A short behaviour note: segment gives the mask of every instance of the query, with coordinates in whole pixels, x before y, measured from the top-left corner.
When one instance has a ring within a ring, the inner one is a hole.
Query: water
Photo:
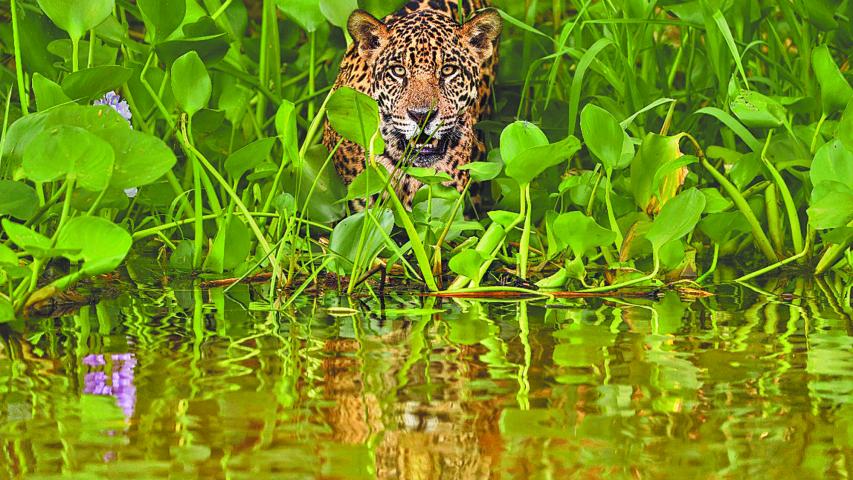
[[[3,327],[0,354],[0,478],[86,478],[387,479],[748,478],[849,478],[853,470],[853,346],[850,310],[820,295],[825,288],[800,283],[792,289],[803,297],[767,296],[739,286],[719,286],[716,297],[688,302],[670,293],[661,300],[568,300],[553,308],[541,301],[497,303],[388,297],[384,312],[376,299],[348,300],[333,296],[301,300],[289,313],[274,317],[249,301],[248,290],[179,292],[158,290],[133,291],[57,320],[39,320]]]

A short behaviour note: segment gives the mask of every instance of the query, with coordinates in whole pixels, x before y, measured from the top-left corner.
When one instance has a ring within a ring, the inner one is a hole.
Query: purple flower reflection
[[[96,370],[102,367],[107,367],[107,362],[104,355],[96,354],[88,355],[83,358],[83,364],[94,370],[85,374],[84,383],[84,393],[88,394],[113,396],[124,413],[126,420],[132,418],[134,412],[136,397],[136,388],[134,384],[134,370],[137,362],[133,353],[108,355],[112,362],[111,371]]]

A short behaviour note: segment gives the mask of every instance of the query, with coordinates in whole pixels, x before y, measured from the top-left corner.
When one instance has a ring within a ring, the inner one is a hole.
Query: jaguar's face
[[[494,42],[501,29],[501,20],[496,12],[487,10],[461,26],[447,15],[427,10],[417,12],[385,25],[364,12],[356,11],[350,19],[349,30],[358,43],[359,53],[372,63],[373,81],[371,87],[372,95],[378,102],[381,120],[381,130],[387,151],[396,161],[417,166],[429,166],[441,161],[460,140],[460,127],[469,108],[477,102],[480,77],[480,67],[493,53]]]

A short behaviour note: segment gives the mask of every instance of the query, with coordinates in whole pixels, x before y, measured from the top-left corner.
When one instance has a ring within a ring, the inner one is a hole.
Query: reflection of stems
[[[529,328],[527,302],[523,302],[519,304],[519,330],[520,328],[519,338],[523,346],[524,352],[524,364],[520,366],[518,376],[519,390],[517,394],[517,401],[521,410],[529,410],[530,406],[528,397],[530,389],[528,374],[530,368],[532,355],[529,340]]]

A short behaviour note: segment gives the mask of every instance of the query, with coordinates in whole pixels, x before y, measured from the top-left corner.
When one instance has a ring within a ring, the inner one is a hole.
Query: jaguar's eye
[[[389,68],[390,73],[394,76],[398,78],[404,78],[406,74],[406,70],[404,66],[400,65],[394,65]]]
[[[451,64],[447,64],[442,67],[441,71],[441,75],[445,77],[448,77],[453,75],[457,72],[459,68],[455,65]]]

